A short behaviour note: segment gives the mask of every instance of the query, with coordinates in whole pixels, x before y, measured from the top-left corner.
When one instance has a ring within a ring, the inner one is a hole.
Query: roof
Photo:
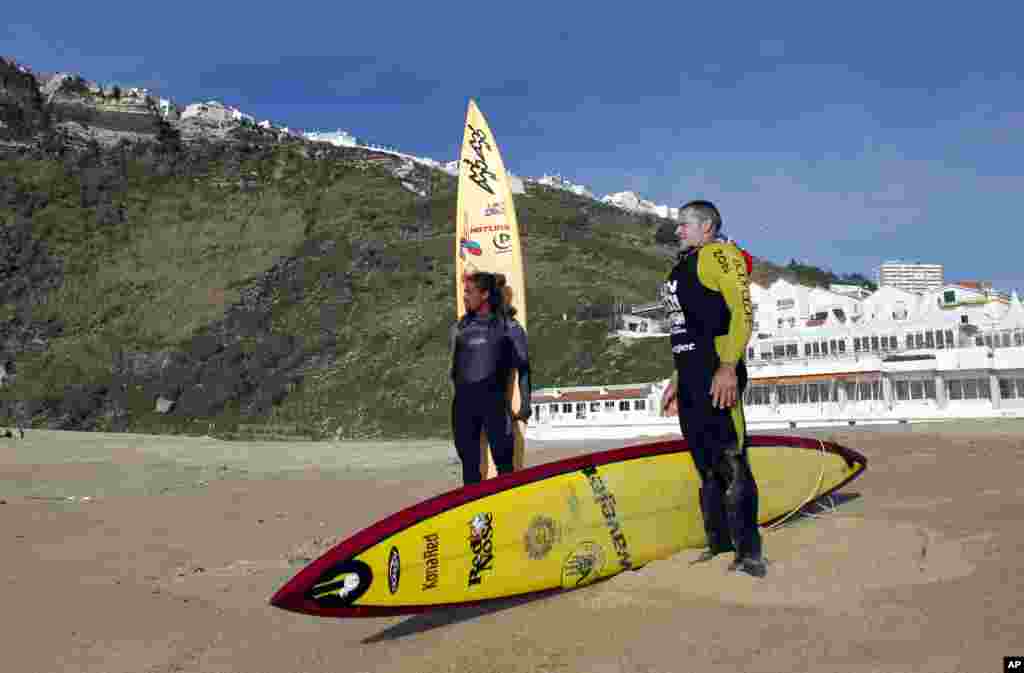
[[[542,402],[581,402],[606,400],[610,401],[646,398],[650,387],[645,387],[618,389],[603,389],[607,392],[602,394],[601,389],[587,390],[565,390],[558,396],[549,393],[545,394],[531,394],[531,401],[535,403]]]
[[[750,377],[750,385],[781,384],[789,384],[836,381],[865,382],[878,380],[882,373],[874,369],[874,371],[844,372],[768,377]]]

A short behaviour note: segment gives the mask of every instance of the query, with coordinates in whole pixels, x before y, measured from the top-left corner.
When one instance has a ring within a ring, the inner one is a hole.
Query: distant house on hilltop
[[[212,100],[202,103],[195,103],[187,105],[185,109],[181,114],[181,120],[194,119],[219,124],[225,124],[234,119],[233,110],[227,107],[219,101]]]

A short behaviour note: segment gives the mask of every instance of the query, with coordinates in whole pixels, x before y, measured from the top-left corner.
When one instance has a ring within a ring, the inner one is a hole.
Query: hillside
[[[80,95],[69,118],[69,95],[44,95],[27,80],[6,72],[0,98],[0,306],[0,427],[13,417],[33,427],[243,436],[261,424],[290,427],[311,437],[367,438],[448,437],[450,397],[446,334],[454,315],[453,239],[454,177],[365,150],[316,144],[240,126],[210,134],[146,117],[143,109],[95,115]],[[662,340],[627,342],[607,338],[613,304],[648,302],[670,266],[672,251],[656,241],[673,223],[629,213],[564,191],[527,183],[527,194],[517,196],[516,209],[523,228],[530,312],[530,345],[536,386],[634,382],[668,376],[671,359]],[[828,276],[828,272],[811,268],[782,268],[757,259],[754,278]],[[404,180],[429,189],[429,198],[418,197],[402,185]]]

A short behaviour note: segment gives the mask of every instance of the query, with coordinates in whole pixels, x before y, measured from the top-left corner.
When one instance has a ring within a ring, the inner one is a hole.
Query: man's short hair
[[[722,220],[720,213],[714,204],[706,200],[692,200],[681,207],[679,211],[679,219],[681,220],[688,216],[693,216],[701,225],[711,223],[713,233],[717,234],[721,232]]]

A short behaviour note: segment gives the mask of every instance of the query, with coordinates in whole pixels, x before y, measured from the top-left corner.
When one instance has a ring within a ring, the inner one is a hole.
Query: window
[[[790,309],[795,306],[795,300],[791,298],[786,299],[781,299],[777,301],[777,309],[781,310]]]
[[[919,380],[915,380],[910,382],[911,399],[918,400],[923,399],[923,382]]]
[[[893,350],[897,350],[898,348],[898,341],[896,336],[891,336],[890,339],[890,349]]]
[[[609,401],[605,401],[604,405],[605,411],[614,411],[615,407],[615,402],[613,401],[607,400]]]
[[[1016,399],[1016,383],[1014,379],[1009,379],[999,378],[1000,397],[1003,399]]]
[[[566,414],[568,414],[572,413],[572,404],[570,403],[564,403],[562,406],[562,412]]]
[[[935,382],[932,378],[924,381],[924,395],[926,399],[935,400],[936,398],[936,391]]]
[[[913,336],[909,334],[905,336],[905,342],[906,346],[904,346],[908,349],[912,349],[913,347]]]
[[[809,357],[812,353],[812,346],[810,343],[806,343],[808,344],[805,344],[805,356]],[[814,347],[815,354],[817,354],[817,346],[818,346],[815,342]]]
[[[968,324],[969,320],[968,315],[964,314],[962,315],[961,316],[961,324]]]
[[[946,343],[948,347],[953,347],[954,343],[953,332],[952,330],[946,330],[945,335],[946,333]]]
[[[819,388],[817,384],[811,384],[808,389],[808,402],[815,403],[819,402]]]
[[[963,381],[964,395],[964,399],[978,399],[978,382],[974,379],[968,379]]]
[[[924,347],[924,341],[921,333],[917,333],[913,336],[915,336],[915,342],[916,348],[920,349]]]
[[[854,345],[854,351],[858,353],[861,349],[861,345],[860,338],[858,337],[854,337],[853,341]]]
[[[943,303],[950,304],[955,303],[955,291],[952,290],[948,290],[943,293]]]
[[[773,345],[773,353],[774,357],[779,358],[784,358],[786,354],[785,351],[785,346],[780,344]]]
[[[947,388],[947,395],[950,400],[959,400],[963,399],[963,391],[961,381],[954,379],[946,382]]]
[[[595,413],[600,411],[601,407],[600,402],[591,402],[590,405],[590,411]]]
[[[634,410],[645,410],[646,406],[646,400],[634,400],[633,406]]]
[[[786,344],[786,353],[787,357],[792,357],[794,358],[798,356],[797,344]]]
[[[934,337],[934,333],[930,330],[925,333],[925,346],[928,348],[934,348],[935,346]]]
[[[908,381],[904,380],[894,381],[894,392],[896,399],[901,401],[909,399],[909,388]]]
[[[843,340],[839,340],[838,343],[838,349],[840,353],[845,353],[846,349],[845,339]],[[834,341],[832,342],[833,346],[837,343]]]
[[[871,336],[871,342],[872,350],[876,352],[880,350],[879,337],[877,336]]]
[[[944,333],[940,330],[936,330],[935,333],[936,347],[940,349],[944,348]]]
[[[627,400],[621,400],[619,403],[619,410],[622,411],[629,411],[629,401]]]
[[[747,359],[750,360],[754,360],[755,356],[755,351],[753,347],[749,347],[747,353]]]
[[[748,405],[766,405],[770,404],[770,389],[766,386],[750,386],[747,390],[744,397],[744,403]]]

